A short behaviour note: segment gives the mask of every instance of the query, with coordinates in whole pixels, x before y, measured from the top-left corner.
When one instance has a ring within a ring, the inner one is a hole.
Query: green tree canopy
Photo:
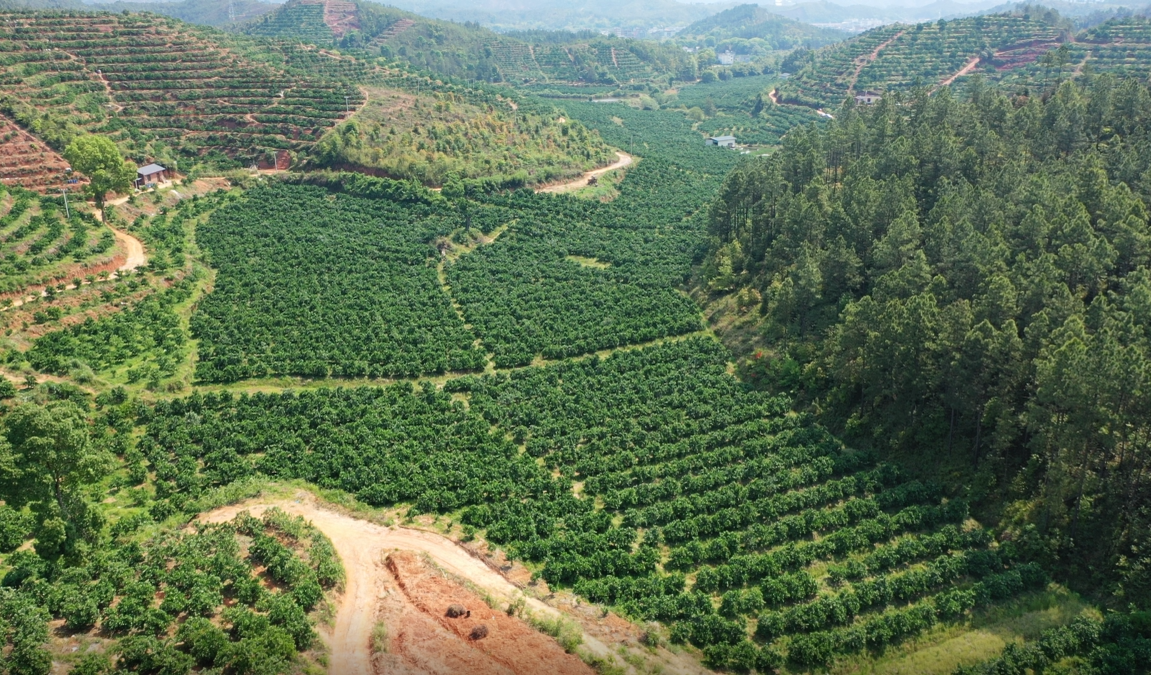
[[[28,505],[33,514],[37,553],[46,559],[75,558],[82,555],[85,545],[93,543],[102,525],[101,516],[87,501],[83,488],[101,479],[110,464],[106,451],[92,444],[84,412],[73,402],[62,401],[43,406],[29,403],[18,406],[5,417],[0,445],[0,497],[9,505],[18,509]]]
[[[85,190],[96,202],[98,207],[102,210],[107,192],[128,190],[135,176],[137,168],[133,162],[125,161],[116,145],[108,137],[93,135],[85,135],[76,138],[65,148],[64,155],[74,169],[88,178],[90,182]]]

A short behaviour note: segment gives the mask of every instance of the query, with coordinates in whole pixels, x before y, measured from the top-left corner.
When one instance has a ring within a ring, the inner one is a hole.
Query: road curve
[[[616,162],[604,167],[583,173],[580,178],[566,183],[540,188],[535,192],[546,193],[563,193],[587,186],[589,178],[598,177],[611,171],[626,167],[633,163],[633,157],[630,155],[621,151],[617,151],[616,154],[618,158]]]
[[[258,517],[270,507],[278,507],[291,514],[303,516],[331,540],[344,565],[346,574],[345,588],[340,599],[331,639],[328,672],[334,675],[373,675],[371,652],[371,635],[377,619],[378,607],[384,599],[383,579],[385,574],[384,559],[387,552],[398,549],[427,554],[443,569],[474,584],[495,597],[509,600],[523,596],[529,609],[548,618],[563,616],[561,612],[537,599],[524,596],[518,588],[496,571],[453,541],[435,533],[403,527],[388,527],[323,508],[310,495],[297,500],[254,501],[221,508],[201,515],[200,520],[206,522],[228,522],[244,509]],[[611,654],[605,644],[585,634],[584,643],[594,654],[603,657]]]

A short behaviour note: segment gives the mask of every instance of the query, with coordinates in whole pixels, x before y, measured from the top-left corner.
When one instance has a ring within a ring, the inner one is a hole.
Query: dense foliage
[[[1053,671],[1061,667],[1074,667],[1074,672],[1095,675],[1143,674],[1148,672],[1148,660],[1151,655],[1151,616],[1147,612],[1109,613],[1102,622],[1083,615],[1066,625],[1047,630],[1036,641],[1023,644],[1009,644],[998,657],[982,664],[956,669],[956,675],[1023,675]]]
[[[254,188],[233,204],[216,211],[198,230],[198,242],[217,273],[214,290],[203,300],[192,318],[192,333],[200,342],[196,377],[205,381],[229,381],[266,375],[380,377],[483,368],[484,355],[472,347],[473,337],[467,332],[437,280],[431,240],[454,229],[455,222],[424,206],[331,193],[319,187],[275,183]]]
[[[747,371],[770,387],[799,390],[828,423],[864,443],[905,450],[927,462],[948,462],[980,470],[974,497],[998,494],[1011,503],[1005,524],[1039,557],[1109,584],[1121,597],[1146,598],[1149,515],[1146,376],[1151,345],[1147,331],[1151,234],[1148,228],[1149,173],[1148,108],[1151,97],[1145,85],[1098,75],[1085,86],[1066,83],[1046,102],[1006,97],[974,86],[968,103],[944,92],[903,102],[886,99],[870,112],[846,107],[829,130],[792,132],[781,154],[749,163],[734,172],[712,208],[713,253],[707,269],[713,287],[762,295],[763,334],[773,342],[772,353],[750,360]]]
[[[588,132],[580,123],[566,120],[559,110],[527,100],[494,102],[465,93],[435,92],[373,88],[368,90],[368,103],[354,118],[331,131],[318,144],[313,155],[321,165],[347,165],[397,178],[412,178],[428,184],[443,185],[450,178],[517,177],[520,185],[542,184],[614,161],[614,155],[596,135]]]
[[[353,493],[371,505],[413,504],[417,512],[460,512],[460,522],[523,559],[540,564],[542,578],[639,619],[668,622],[673,640],[704,647],[711,666],[738,669],[779,665],[782,651],[798,664],[819,664],[863,646],[878,648],[1046,582],[1041,570],[1018,562],[1012,547],[992,547],[990,533],[968,524],[965,503],[941,500],[937,489],[905,478],[895,468],[846,449],[804,415],[790,415],[788,399],[747,389],[727,372],[728,353],[715,341],[698,338],[496,375],[455,378],[440,391],[430,384],[273,394],[196,394],[141,410],[145,433],[139,448],[157,474],[159,511],[183,510],[203,491],[255,473],[306,480]],[[470,400],[470,409],[453,399],[462,394]]]
[[[242,512],[231,524],[197,526],[194,532],[165,532],[143,539],[135,532],[150,519],[131,516],[112,524],[113,544],[94,551],[82,563],[60,568],[27,551],[12,555],[0,589],[0,606],[5,608],[0,630],[11,650],[3,664],[10,675],[40,675],[49,672],[53,659],[42,646],[48,636],[45,623],[49,618],[62,619],[68,632],[83,634],[94,630],[113,638],[107,651],[88,653],[75,667],[79,673],[112,673],[110,655],[116,655],[115,674],[158,673],[185,675],[192,672],[283,673],[293,670],[298,652],[310,649],[317,638],[308,615],[343,577],[343,568],[329,540],[303,520],[272,508],[260,520]]]
[[[367,503],[381,505],[410,501],[421,511],[443,511],[477,503],[498,502],[561,490],[529,458],[517,456],[516,447],[431,384],[400,383],[386,388],[329,389],[272,395],[199,394],[158,404],[143,420],[149,426],[139,449],[157,472],[158,494],[170,508],[178,510],[206,489],[257,473],[288,478],[302,478],[318,485],[351,492]]]

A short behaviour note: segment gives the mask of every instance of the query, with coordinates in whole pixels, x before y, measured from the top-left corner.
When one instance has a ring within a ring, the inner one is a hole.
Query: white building
[[[706,145],[713,146],[734,148],[736,144],[736,140],[734,136],[721,136],[719,137],[709,137],[706,141]]]

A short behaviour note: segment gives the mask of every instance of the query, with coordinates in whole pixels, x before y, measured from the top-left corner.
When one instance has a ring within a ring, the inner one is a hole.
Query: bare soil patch
[[[397,551],[386,556],[386,567],[406,600],[416,609],[443,628],[456,644],[450,648],[456,657],[467,662],[466,673],[513,673],[517,675],[534,675],[538,673],[553,673],[557,675],[589,675],[594,672],[576,656],[567,653],[552,639],[534,630],[522,620],[490,607],[478,596],[444,575],[429,562],[411,551]],[[414,643],[403,638],[408,637],[408,631],[401,629],[400,639],[395,640],[395,656],[414,662],[427,658],[422,649],[413,649]],[[454,618],[448,616],[448,607],[454,604],[460,605],[467,614]]]
[[[368,675],[402,673],[488,673],[504,675],[574,675],[594,672],[573,656],[565,653],[555,641],[504,611],[508,604],[522,599],[524,610],[541,619],[570,621],[583,631],[582,649],[599,658],[612,658],[623,647],[668,675],[708,673],[686,654],[660,649],[650,653],[638,644],[639,629],[567,593],[548,594],[544,601],[528,593],[548,593],[542,582],[527,589],[530,573],[478,541],[463,545],[435,532],[377,524],[326,508],[311,494],[300,490],[295,499],[256,499],[202,514],[201,521],[226,522],[245,509],[258,516],[273,505],[309,520],[331,540],[345,567],[346,581],[342,597],[338,599],[335,626],[322,632],[330,650],[329,673],[341,675]],[[471,617],[447,619],[447,607],[459,603],[472,612]],[[478,625],[487,626],[487,635],[477,640],[470,636]],[[486,601],[489,597],[500,609],[493,610]],[[384,645],[384,650],[373,649],[373,642]],[[625,666],[625,672],[641,672]]]

